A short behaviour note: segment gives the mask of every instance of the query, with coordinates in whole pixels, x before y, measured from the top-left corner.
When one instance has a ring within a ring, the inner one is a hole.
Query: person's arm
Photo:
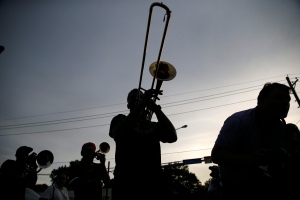
[[[161,141],[165,143],[172,143],[177,141],[177,133],[172,123],[166,115],[164,114],[159,105],[156,105],[153,101],[152,109],[156,116],[158,121],[158,135]]]
[[[274,150],[266,149],[263,148],[259,149],[247,154],[238,152],[239,151],[235,152],[229,150],[225,148],[220,147],[219,145],[215,144],[212,150],[211,154],[211,158],[214,163],[222,165],[244,165],[251,166],[268,165],[268,163],[272,160],[274,160],[277,154]]]
[[[249,166],[258,165],[265,165],[274,155],[274,151],[262,148],[250,151],[248,153],[244,153],[238,150],[237,146],[242,146],[247,144],[248,140],[246,137],[249,134],[245,132],[250,128],[244,125],[241,121],[239,117],[233,116],[229,116],[225,121],[223,125],[217,138],[211,153],[211,158],[214,163],[222,165],[240,165],[240,164]]]
[[[108,186],[110,181],[110,178],[109,173],[106,168],[105,164],[106,160],[106,158],[104,154],[100,154],[99,158],[100,162],[100,171],[102,179],[103,183],[104,181],[105,186]]]
[[[211,159],[213,162],[214,163],[222,165],[229,165],[244,164],[245,155],[242,155],[237,152],[232,152],[215,144],[213,147],[211,154]]]

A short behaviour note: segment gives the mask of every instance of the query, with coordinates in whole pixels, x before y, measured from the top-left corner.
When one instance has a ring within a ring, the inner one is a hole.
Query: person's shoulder
[[[250,109],[239,111],[234,113],[229,117],[245,117],[255,115],[256,110],[255,108],[250,108]]]
[[[14,160],[8,159],[6,160],[2,163],[1,168],[2,172],[9,170],[12,170],[12,168],[15,168],[17,164],[18,163]]]
[[[288,138],[292,140],[297,141],[300,145],[300,131],[296,125],[291,123],[286,124],[283,121],[282,124],[283,125],[285,124],[286,132],[287,139]]]
[[[113,119],[118,118],[125,118],[127,116],[123,114],[119,114],[114,117],[113,118]]]
[[[229,116],[225,121],[226,124],[236,124],[236,123],[240,124],[251,123],[255,121],[256,114],[256,110],[255,108],[251,108],[251,109],[244,110],[236,112]]]
[[[122,114],[120,114],[116,115],[115,117],[113,117],[112,121],[119,121],[124,119],[125,117],[126,119],[126,115]]]
[[[234,115],[243,115],[251,113],[255,111],[255,108],[249,108],[251,109],[247,109],[239,111],[234,113]]]
[[[5,160],[1,166],[1,167],[6,165],[15,164],[16,164],[16,161],[14,160],[8,159],[6,160]]]

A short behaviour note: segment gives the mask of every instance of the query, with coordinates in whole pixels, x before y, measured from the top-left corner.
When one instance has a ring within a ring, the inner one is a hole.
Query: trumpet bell
[[[99,148],[100,152],[104,153],[108,153],[110,150],[110,145],[106,142],[102,142],[99,146]]]
[[[37,156],[36,162],[38,166],[42,169],[49,167],[53,162],[54,158],[53,153],[48,150],[44,150],[40,152]]]
[[[156,74],[156,79],[163,81],[168,81],[174,79],[177,73],[175,67],[171,64],[167,62],[163,61],[160,61],[159,64],[159,66],[157,74],[156,73],[157,67],[157,62],[153,62],[150,66],[149,69],[150,73],[154,78],[155,74]]]

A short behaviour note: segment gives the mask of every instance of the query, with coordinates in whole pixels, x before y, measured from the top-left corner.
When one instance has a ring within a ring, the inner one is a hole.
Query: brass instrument
[[[37,156],[36,162],[38,166],[42,169],[48,168],[53,162],[54,158],[53,153],[48,150],[44,150],[40,152]]]
[[[106,142],[102,142],[99,146],[99,150],[95,152],[95,156],[97,160],[98,159],[99,160],[101,156],[105,156],[103,155],[107,153],[110,151],[110,145]]]
[[[140,91],[142,88],[141,87],[143,72],[146,54],[148,39],[149,33],[152,14],[153,9],[156,5],[166,10],[166,16],[167,16],[164,30],[160,48],[159,54],[156,62],[154,62],[150,65],[149,69],[150,73],[153,77],[152,86],[151,84],[151,89],[153,89],[156,79],[156,85],[155,89],[159,91],[163,81],[165,81],[172,80],[176,75],[176,70],[173,65],[169,63],[164,61],[160,61],[162,51],[166,35],[169,22],[171,15],[171,11],[165,4],[156,2],[151,4],[149,12],[148,22],[146,34],[146,38],[145,40],[143,57],[139,84],[138,90]],[[147,109],[146,111],[147,113],[147,120],[151,120],[153,112]],[[153,97],[152,99],[155,103],[156,99],[157,98]],[[140,92],[138,94],[138,99],[140,99]]]
[[[25,161],[26,165],[25,175],[27,175],[28,171],[36,171],[37,173],[39,172],[43,169],[47,168],[53,163],[54,159],[54,157],[51,151],[48,150],[44,150],[37,154],[34,152],[29,155],[26,159]],[[38,171],[37,168],[37,167],[39,167]]]

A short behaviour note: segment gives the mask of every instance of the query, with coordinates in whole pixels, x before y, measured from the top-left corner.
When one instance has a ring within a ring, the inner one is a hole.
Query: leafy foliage
[[[66,165],[58,167],[58,169],[53,169],[50,175],[51,180],[52,184],[55,180],[56,175],[57,176],[60,171],[64,171],[67,175],[68,173],[69,167],[68,167]]]
[[[170,163],[170,164],[163,166],[164,174],[167,181],[170,189],[173,194],[174,199],[179,200],[193,200],[206,199],[207,195],[207,190],[209,182],[208,181],[203,185],[198,179],[195,174],[190,172],[188,165],[184,165],[180,163]],[[51,181],[52,183],[55,177],[60,170],[64,170],[68,173],[74,167],[79,164],[79,160],[74,160],[76,161],[71,161],[69,166],[62,166],[57,169],[53,169],[50,175]],[[113,178],[111,182],[113,182]]]
[[[164,167],[164,172],[173,193],[176,197],[176,199],[197,199],[205,197],[207,192],[207,187],[202,185],[194,173],[191,173],[187,165],[183,165],[179,163],[172,163],[174,164],[169,164],[165,166]]]

